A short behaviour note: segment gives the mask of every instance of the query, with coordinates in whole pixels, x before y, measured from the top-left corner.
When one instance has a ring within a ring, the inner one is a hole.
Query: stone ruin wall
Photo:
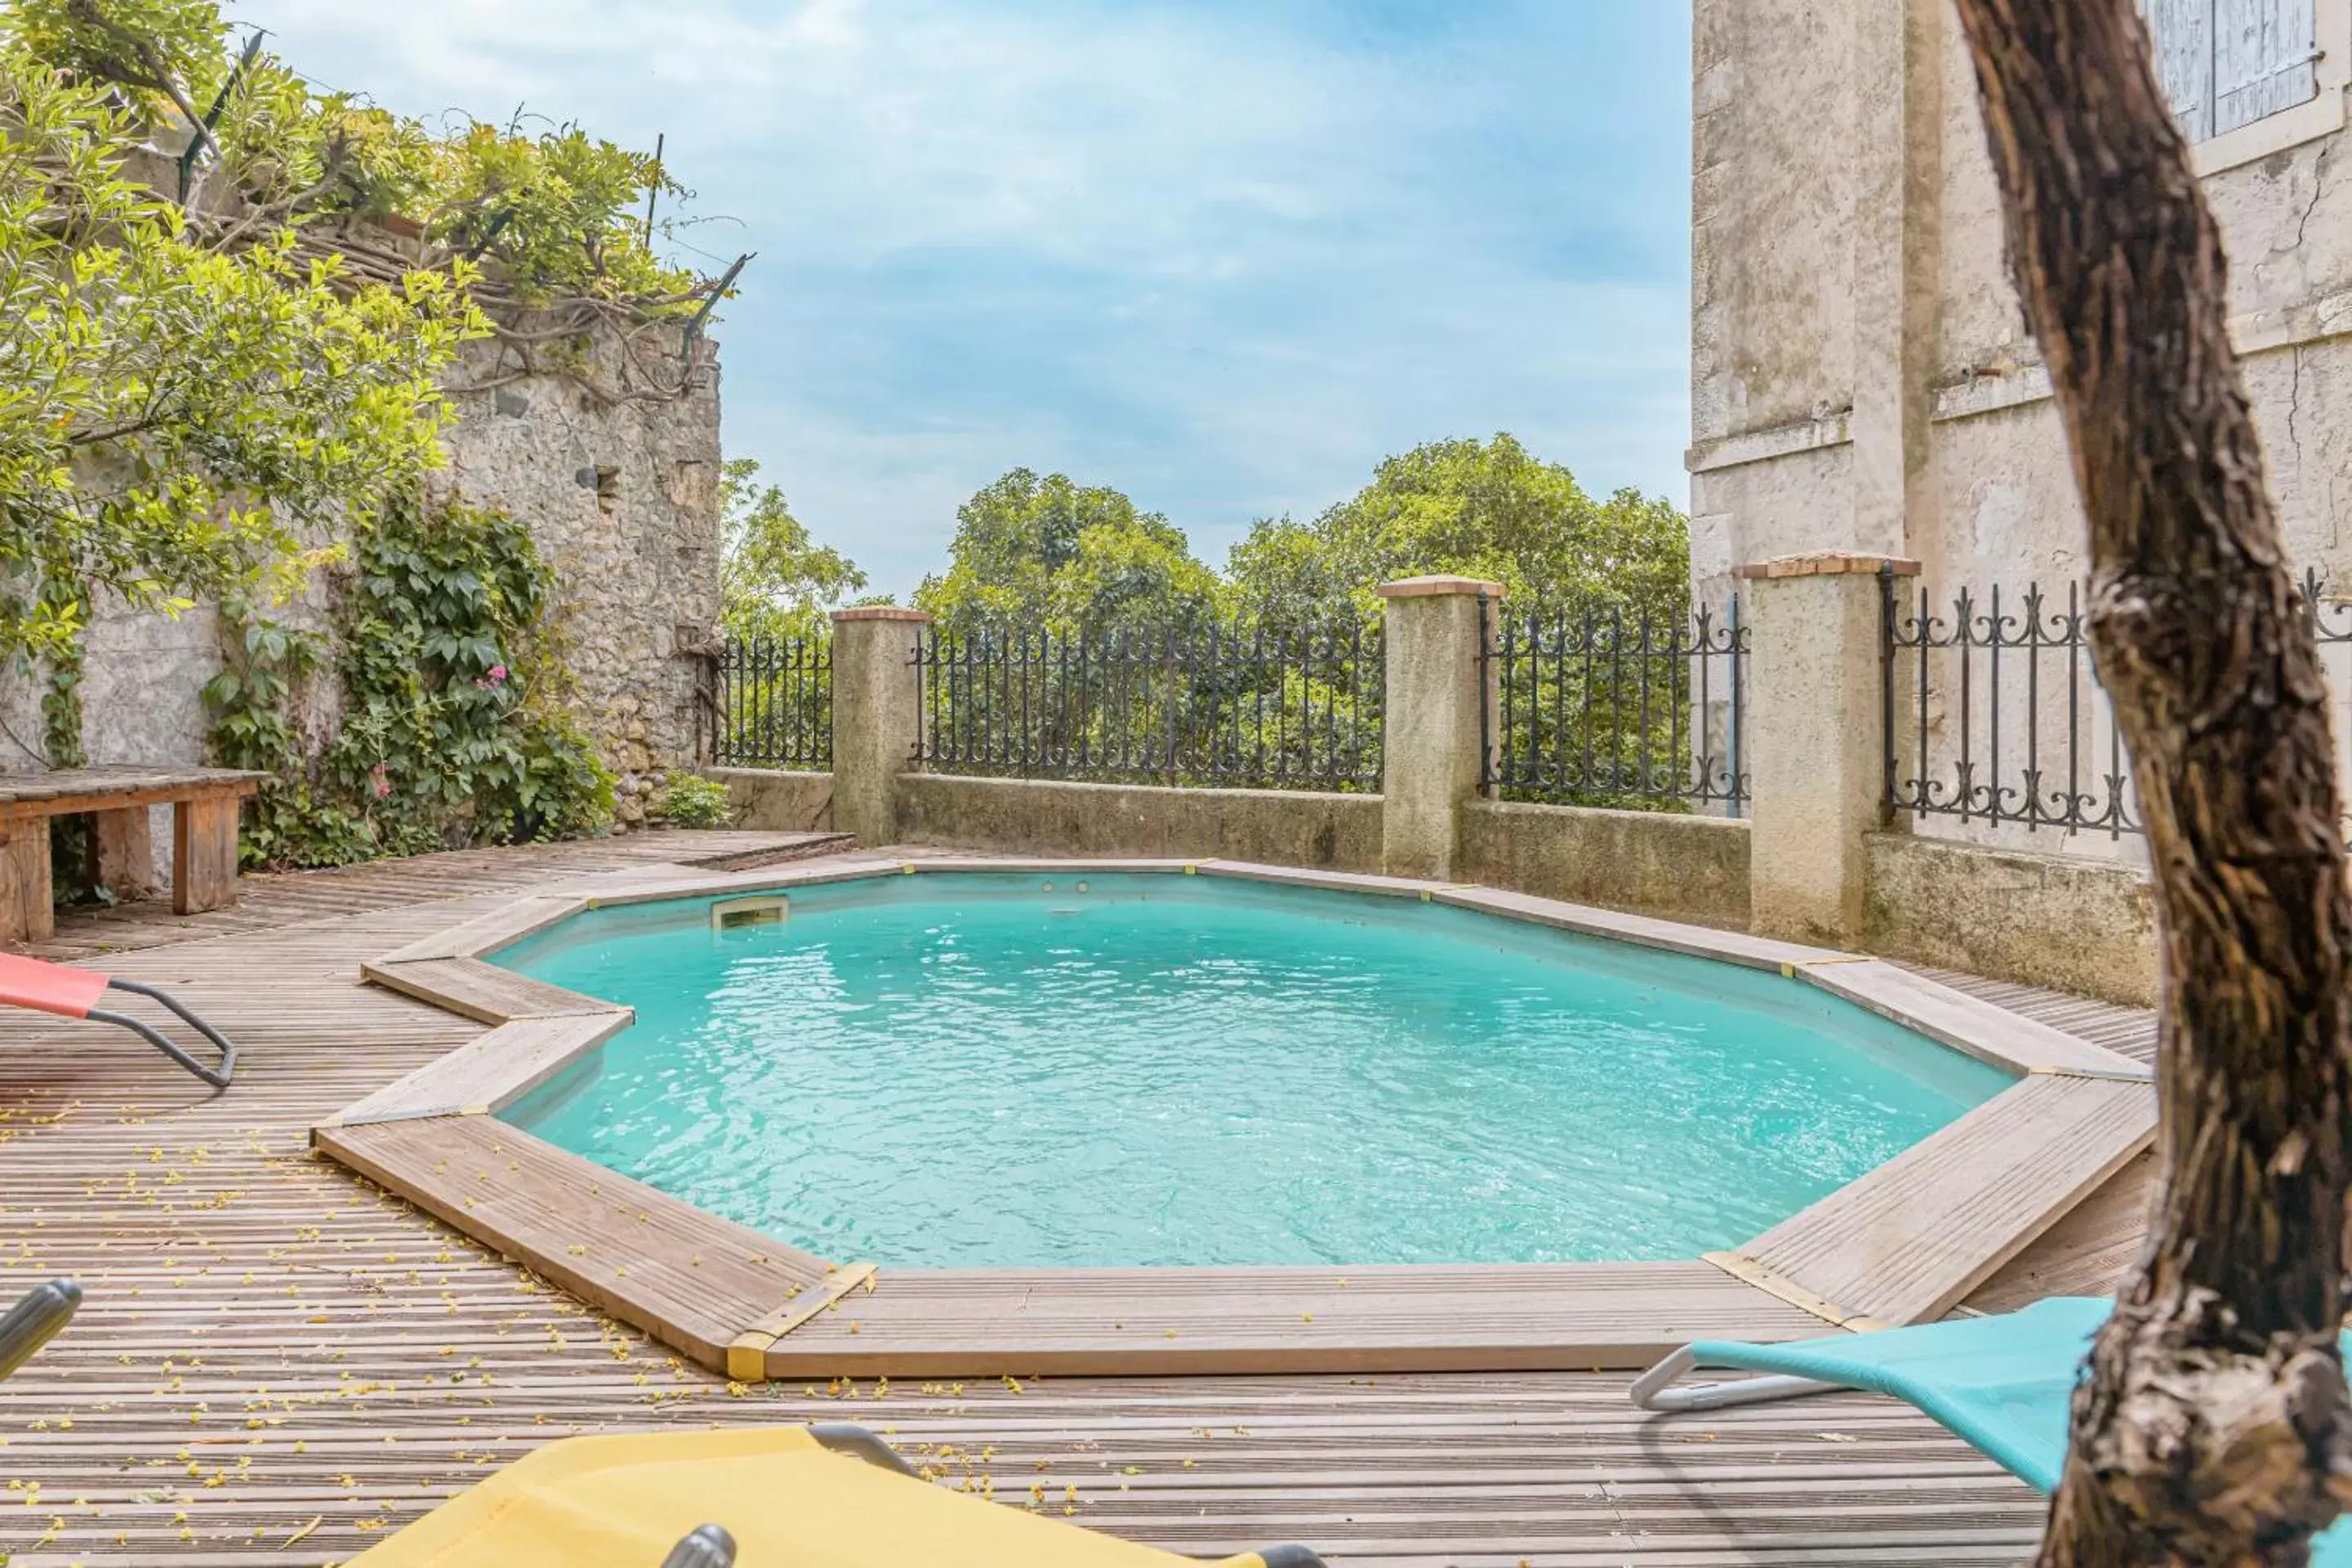
[[[435,481],[479,502],[500,502],[527,522],[554,577],[559,662],[571,672],[570,705],[618,778],[622,820],[639,822],[667,769],[695,758],[698,660],[690,651],[714,637],[719,608],[720,415],[716,344],[698,342],[692,389],[677,398],[609,400],[566,374],[519,374],[490,342],[470,343],[448,377],[457,418],[444,435],[449,463]],[[207,761],[202,688],[221,667],[218,616],[208,604],[173,618],[100,603],[85,636],[84,746],[91,763],[199,764]],[[0,670],[0,773],[42,771],[41,678]],[[314,681],[299,708],[300,726],[315,748],[334,735],[341,700],[331,676]],[[669,327],[655,350],[641,340],[632,363],[640,384],[665,370],[676,385],[679,329]],[[615,331],[598,330],[585,366],[592,381],[612,391],[623,349]],[[319,576],[285,618],[319,628],[327,625],[331,584]]]
[[[455,395],[459,418],[444,438],[451,460],[441,480],[477,501],[499,501],[528,523],[554,579],[557,661],[571,677],[570,703],[620,779],[623,820],[637,821],[666,770],[695,760],[698,652],[714,639],[719,617],[720,417],[715,347],[698,342],[690,390],[680,396],[609,400],[571,377],[500,370],[493,344],[473,344],[450,384],[487,389]],[[589,378],[609,391],[620,351],[611,333],[599,333]],[[682,373],[675,351],[650,357],[640,352],[636,367],[645,379]],[[673,350],[678,331],[664,329]]]

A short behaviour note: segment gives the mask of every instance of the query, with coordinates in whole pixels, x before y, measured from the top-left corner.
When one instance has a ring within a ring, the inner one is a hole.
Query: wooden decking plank
[[[2152,1150],[2135,1158],[1969,1296],[1960,1305],[1971,1310],[1989,1314],[2014,1310],[2050,1295],[2113,1296],[2140,1253],[2157,1184],[2158,1158]]]
[[[1807,982],[1857,1005],[1895,1019],[1951,1047],[2025,1070],[2146,1077],[2147,1065],[2045,1023],[2012,1013],[1989,1001],[1952,988],[1886,961],[1799,966],[1798,973]]]
[[[635,872],[602,875],[565,884],[563,890],[598,908],[620,908],[663,901],[817,886],[901,872],[905,858],[855,853],[842,857],[794,861],[736,872],[674,868],[647,874]]]
[[[1433,892],[1433,900],[1454,907],[1508,915],[1583,935],[1617,941],[1760,969],[1775,970],[1843,956],[1830,950],[1727,931],[1703,930],[1681,923],[1505,890],[1473,887],[1447,887]]]
[[[1922,966],[1916,972],[1950,987],[1981,998],[2016,1015],[2046,1023],[2147,1065],[2153,1065],[2157,1050],[2158,1021],[2153,1010],[2078,997],[2045,988]]]
[[[383,964],[480,957],[558,922],[583,908],[580,900],[559,896],[528,896],[379,956],[374,962]]]
[[[2045,1076],[2026,1080],[1835,1194],[1736,1250],[1738,1257],[1836,1308],[1842,1319],[1900,1324],[1938,1318],[2150,1144],[2155,1131],[2155,1097],[2151,1085],[2108,1080]]]
[[[73,912],[67,931],[36,949],[45,957],[73,957],[243,933],[278,932],[297,926],[324,903],[362,891],[382,910],[438,901],[467,894],[532,889],[545,891],[562,879],[660,861],[700,866],[802,853],[831,835],[752,831],[712,830],[650,833],[551,846],[465,850],[393,862],[380,862],[245,879],[237,908],[184,917],[173,914],[167,901],[147,900]]]
[[[444,958],[399,963],[365,963],[361,973],[372,982],[484,1023],[497,1025],[530,1017],[549,1017],[610,1012],[614,1005],[469,958]]]
[[[1697,1337],[1780,1341],[1822,1334],[1822,1322],[1698,1262],[1460,1268],[1097,1269],[973,1271],[885,1270],[870,1292],[856,1292],[771,1347],[768,1375],[963,1376],[1033,1373],[1097,1375],[1591,1369],[1641,1367]]]
[[[1891,1402],[1843,1396],[1661,1424],[1630,1408],[1624,1374],[1585,1372],[1086,1379],[790,1383],[741,1392],[307,1150],[311,1123],[480,1034],[478,1025],[357,981],[360,963],[513,899],[605,869],[764,851],[790,836],[661,832],[575,844],[474,851],[246,881],[242,909],[176,920],[147,904],[68,913],[51,956],[128,948],[105,967],[172,984],[194,980],[250,1061],[232,1093],[215,1098],[112,1031],[58,1020],[0,1019],[0,1299],[52,1272],[79,1275],[91,1295],[74,1328],[0,1387],[0,1476],[39,1487],[42,1506],[0,1508],[0,1549],[30,1568],[315,1568],[349,1559],[447,1497],[543,1442],[580,1433],[854,1418],[883,1430],[945,1480],[1024,1503],[1034,1484],[1081,1522],[1204,1557],[1303,1538],[1344,1568],[1805,1568],[2012,1563],[2031,1552],[2044,1505],[1928,1420]]]
[[[551,1280],[707,1366],[724,1367],[726,1350],[744,1327],[825,1278],[826,1262],[534,1140],[487,1116],[318,1128],[316,1142],[336,1159],[453,1225],[457,1225]]]
[[[614,1008],[605,1012],[512,1021],[495,1027],[467,1045],[349,1106],[328,1120],[332,1125],[355,1126],[373,1122],[501,1110],[627,1026],[635,1015],[627,1008]]]

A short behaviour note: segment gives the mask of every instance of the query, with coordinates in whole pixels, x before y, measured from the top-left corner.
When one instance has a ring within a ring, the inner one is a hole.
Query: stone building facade
[[[554,632],[571,678],[570,704],[619,779],[623,820],[638,820],[667,769],[694,761],[698,669],[719,617],[720,412],[717,345],[674,324],[646,331],[599,324],[567,349],[565,372],[527,369],[496,342],[469,343],[446,379],[456,419],[444,436],[449,461],[434,480],[476,501],[500,503],[526,521],[555,579]],[[199,693],[221,665],[218,616],[206,605],[173,618],[100,603],[86,635],[83,746],[91,763],[195,764],[205,761],[206,715]],[[0,671],[0,773],[41,771],[40,681]],[[303,729],[320,745],[333,734],[339,703],[330,677],[304,695]],[[328,622],[329,574],[321,574],[288,617],[320,627]],[[345,238],[340,247],[371,263],[397,261],[395,236]]]
[[[2002,226],[1968,54],[1950,0],[1696,0],[1695,17],[1692,515],[1695,585],[1710,601],[1730,592],[1740,563],[1833,550],[1916,559],[1931,605],[2000,584],[2011,603],[2033,582],[2060,600],[2086,569],[2084,524],[2046,374],[2005,271]],[[2352,71],[2352,0],[2154,0],[2150,11],[2160,67],[2227,238],[2232,321],[2278,505],[2297,563],[2352,592],[2352,164],[2344,101]],[[2019,834],[1929,818],[1921,830],[2131,858],[2134,840]],[[1930,748],[1955,749],[1958,715],[1938,692],[1927,716]],[[2025,743],[2017,723],[2004,749]]]

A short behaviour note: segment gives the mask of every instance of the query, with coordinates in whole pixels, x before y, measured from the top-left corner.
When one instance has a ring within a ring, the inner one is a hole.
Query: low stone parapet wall
[[[2145,873],[2127,866],[1883,831],[1865,835],[1865,923],[1853,950],[2140,1005],[2157,1000],[2158,963],[2152,891]],[[1377,795],[1169,787],[905,773],[892,787],[895,841],[999,853],[1084,857],[1222,858],[1339,871],[1382,871],[1384,798]],[[1740,931],[1752,923],[1749,823],[1714,816],[1473,800],[1460,807],[1453,880]],[[832,774],[712,767],[705,774],[728,785],[741,826],[772,831],[834,827]]]
[[[1477,801],[1463,808],[1454,874],[1463,880],[1547,897],[1745,931],[1749,921],[1749,831],[1747,822],[1696,815]]]
[[[907,842],[1015,853],[1164,858],[1230,858],[1318,868],[1372,872],[1381,869],[1382,804],[1379,795],[1288,791],[1205,789],[909,773],[898,779],[898,837]]]
[[[2158,957],[2152,886],[2144,871],[2111,862],[1989,847],[1899,832],[1865,835],[1867,873],[1864,947],[1870,952],[1987,976],[2043,985],[2134,1005],[2153,1005],[2158,999]]]
[[[703,775],[727,786],[735,813],[735,826],[763,831],[806,831],[832,829],[834,779],[830,773],[792,772],[711,766],[701,770]]]

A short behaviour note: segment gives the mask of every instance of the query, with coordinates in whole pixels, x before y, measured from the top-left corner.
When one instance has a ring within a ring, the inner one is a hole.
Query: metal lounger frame
[[[209,1068],[152,1026],[129,1015],[94,1008],[86,1013],[87,1018],[116,1025],[133,1031],[194,1076],[215,1089],[226,1089],[232,1081],[236,1058],[236,1046],[179,1001],[159,988],[118,977],[109,977],[108,987],[144,996],[158,1003],[210,1041],[220,1052],[220,1066]]]

